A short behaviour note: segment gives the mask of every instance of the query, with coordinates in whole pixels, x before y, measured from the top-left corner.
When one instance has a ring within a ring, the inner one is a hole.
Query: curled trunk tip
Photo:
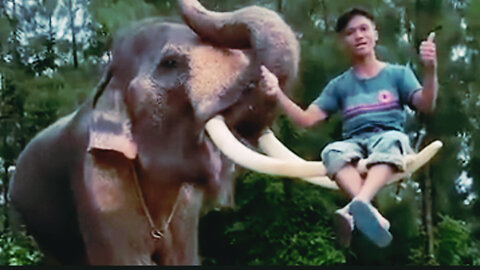
[[[257,58],[258,63],[264,65],[279,78],[280,86],[284,89],[288,87],[297,74],[299,58],[299,46],[295,35],[292,30],[276,12],[262,7],[254,6],[247,7],[231,12],[214,12],[206,9],[196,0],[179,0],[182,16],[187,25],[201,37],[221,46],[230,48],[247,49],[253,49]]]

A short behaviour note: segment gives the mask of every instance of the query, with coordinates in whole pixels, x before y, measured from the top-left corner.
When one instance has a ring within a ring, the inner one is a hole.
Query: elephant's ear
[[[133,139],[131,132],[131,123],[126,108],[121,90],[110,87],[107,86],[105,90],[95,97],[94,109],[93,109],[89,125],[89,139],[88,152],[94,152],[100,150],[115,151],[121,153],[128,159],[134,159],[137,154],[137,146]]]

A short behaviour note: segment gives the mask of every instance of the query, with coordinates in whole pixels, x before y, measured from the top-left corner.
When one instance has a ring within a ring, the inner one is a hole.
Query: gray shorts
[[[408,136],[404,132],[389,130],[391,131],[370,132],[357,135],[349,139],[343,141],[339,141],[331,143],[325,147],[321,154],[322,161],[326,167],[328,176],[333,180],[337,172],[349,164],[355,165],[360,159],[366,159],[366,164],[368,168],[376,164],[391,164],[399,171],[404,171],[404,155],[413,153]]]

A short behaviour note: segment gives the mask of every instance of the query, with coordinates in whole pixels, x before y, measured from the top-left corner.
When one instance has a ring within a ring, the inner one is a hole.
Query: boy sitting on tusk
[[[408,136],[404,132],[403,128],[405,120],[404,106],[408,105],[413,109],[423,112],[430,112],[434,109],[438,89],[436,72],[437,66],[436,48],[433,33],[420,45],[420,55],[424,70],[423,87],[419,83],[413,72],[405,66],[383,62],[377,59],[375,49],[378,36],[373,16],[362,9],[354,8],[339,17],[336,27],[339,39],[350,56],[351,66],[347,71],[330,81],[318,97],[305,111],[283,93],[278,85],[278,79],[263,65],[261,85],[266,94],[276,98],[287,115],[299,126],[308,127],[323,121],[331,114],[341,110],[343,117],[343,141],[334,142],[326,146],[321,153],[321,157],[327,169],[328,175],[352,200],[344,207],[335,212],[337,241],[344,246],[350,246],[351,231],[356,227],[379,247],[386,247],[391,241],[392,237],[389,231],[390,224],[371,203],[376,194],[387,182],[393,173],[404,170],[403,156],[412,152]],[[366,159],[368,172],[364,180],[356,167],[357,162],[361,159]]]

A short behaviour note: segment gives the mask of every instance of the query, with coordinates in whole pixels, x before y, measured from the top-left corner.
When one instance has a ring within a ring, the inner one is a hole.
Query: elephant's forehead
[[[228,89],[229,89],[239,76],[249,64],[249,60],[245,54],[240,50],[228,49],[221,49],[206,45],[190,47],[190,56],[189,67],[190,71],[189,90],[190,98],[199,113],[208,111],[211,106],[216,103],[218,98]]]
[[[164,47],[188,47],[200,45],[200,38],[190,29],[183,25],[171,23],[156,23],[146,23],[129,30],[116,37],[113,53],[114,66],[115,65],[124,70],[128,70],[132,76],[137,73],[139,67],[154,63],[161,57],[160,52]]]

